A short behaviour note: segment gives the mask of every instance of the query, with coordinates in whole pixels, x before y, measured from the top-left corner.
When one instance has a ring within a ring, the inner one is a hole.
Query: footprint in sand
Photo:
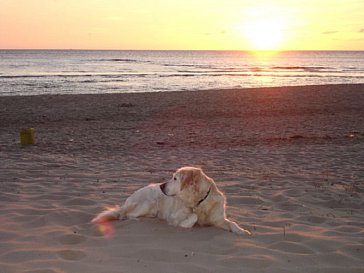
[[[281,242],[277,242],[270,245],[270,248],[273,249],[279,250],[283,252],[293,253],[298,254],[314,254],[314,251],[307,247],[303,244],[293,242],[285,241],[279,241]]]
[[[32,249],[26,250],[18,250],[10,251],[0,256],[0,261],[5,262],[8,264],[17,264],[25,262],[37,260],[41,259],[50,260],[48,259],[53,259],[55,255],[52,252],[43,250],[36,250]],[[2,271],[1,270],[1,266],[0,268],[0,272],[4,272]]]
[[[80,260],[86,256],[86,255],[83,251],[75,250],[61,250],[63,251],[58,251],[57,254],[59,257],[65,260],[72,261],[76,261]]]
[[[86,241],[86,237],[80,235],[72,234],[68,234],[59,238],[59,242],[62,244],[67,245],[74,245],[79,244],[85,241]]]
[[[96,203],[96,202],[90,199],[89,199],[78,197],[74,198],[72,198],[64,202],[63,204],[68,206],[72,206],[76,205],[81,206],[88,206],[95,205]]]
[[[308,216],[304,216],[296,218],[300,221],[307,222],[315,224],[321,224],[325,222],[326,222],[327,219],[323,217],[310,215]]]
[[[58,271],[51,269],[34,269],[36,270],[26,271],[23,273],[60,273],[64,271],[60,271],[56,270]]]

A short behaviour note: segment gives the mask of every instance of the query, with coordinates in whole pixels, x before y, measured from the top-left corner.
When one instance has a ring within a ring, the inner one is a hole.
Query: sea
[[[364,51],[296,51],[270,52],[222,51],[156,51],[100,50],[0,50],[0,96],[21,96],[51,94],[91,94],[145,92],[192,91],[215,89],[247,88],[264,87],[340,84],[364,83]]]

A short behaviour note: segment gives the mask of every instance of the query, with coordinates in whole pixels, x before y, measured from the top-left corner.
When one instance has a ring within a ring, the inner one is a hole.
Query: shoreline
[[[363,182],[364,142],[364,84],[354,84],[231,90],[185,91],[131,94],[16,96],[0,97],[0,180],[2,189],[0,193],[0,266],[5,273],[25,272],[139,272],[252,272],[334,272],[360,273],[364,265],[363,235],[364,231],[364,186]],[[152,182],[160,182],[170,178],[173,171],[184,165],[201,166],[226,195],[228,217],[254,232],[252,237],[242,237],[210,227],[198,227],[188,230],[172,227],[154,218],[113,222],[113,235],[109,238],[103,237],[99,229],[88,222],[105,207],[118,205],[135,190]],[[19,134],[22,127],[34,127],[38,144],[20,147]]]
[[[295,89],[307,88],[311,87],[314,88],[327,87],[331,87],[338,88],[336,87],[364,86],[364,83],[344,83],[340,84],[334,83],[332,84],[325,84],[319,85],[315,84],[309,85],[291,85],[259,87],[251,87],[229,88],[215,88],[209,89],[187,90],[165,91],[148,91],[144,92],[140,91],[131,92],[109,93],[91,93],[69,94],[53,94],[19,95],[0,95],[0,98],[28,97],[59,96],[89,96],[112,95],[130,95],[137,94],[141,95],[146,94],[166,94],[183,93],[206,92],[239,92],[259,90],[278,89],[284,88]]]

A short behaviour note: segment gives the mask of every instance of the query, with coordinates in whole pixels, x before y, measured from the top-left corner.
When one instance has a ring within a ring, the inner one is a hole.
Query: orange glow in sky
[[[0,0],[0,48],[7,49],[155,49],[198,50],[364,50],[364,1],[352,0],[345,1],[339,0],[299,0],[295,1],[287,0],[264,1],[254,0],[150,0],[104,0]]]

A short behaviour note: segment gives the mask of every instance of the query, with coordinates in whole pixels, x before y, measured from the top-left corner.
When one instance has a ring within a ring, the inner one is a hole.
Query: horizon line
[[[299,50],[295,49],[291,50],[287,49],[281,50],[260,50],[238,49],[98,49],[76,48],[0,48],[0,51],[11,51],[9,50],[18,51],[23,51],[21,50],[28,51],[202,51],[213,51],[217,52],[218,51],[253,52],[261,53],[276,52],[334,52],[364,52],[364,49],[307,49]]]

